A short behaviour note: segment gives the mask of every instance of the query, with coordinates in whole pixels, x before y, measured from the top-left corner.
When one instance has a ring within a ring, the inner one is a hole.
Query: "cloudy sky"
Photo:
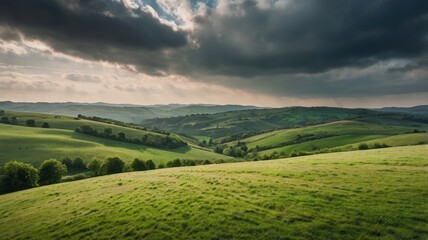
[[[264,106],[321,105],[351,107],[408,106],[428,103],[428,1],[423,0],[170,0],[0,0],[0,100],[63,102],[69,101],[147,104],[186,103],[247,104]]]

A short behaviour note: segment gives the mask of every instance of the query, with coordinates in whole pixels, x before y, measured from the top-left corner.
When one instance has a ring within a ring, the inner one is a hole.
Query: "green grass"
[[[280,153],[282,152],[289,153],[293,151],[307,151],[309,152],[327,148],[334,148],[345,145],[353,143],[358,143],[374,139],[380,139],[384,137],[384,135],[344,135],[340,136],[330,137],[324,139],[314,140],[298,144],[296,144],[275,148],[270,149],[263,151],[258,152],[261,156],[265,155],[269,155],[274,152]],[[403,144],[406,145],[412,145],[410,144]]]
[[[42,114],[38,113],[20,112],[6,111],[1,117],[6,116],[10,118],[13,116],[17,117],[19,124],[25,126],[26,120],[32,119],[36,121],[36,126],[41,127],[44,122],[47,122],[51,128],[63,129],[70,130],[74,130],[79,127],[85,125],[89,125],[99,132],[103,132],[105,128],[112,128],[114,134],[117,134],[119,132],[125,132],[126,136],[132,138],[141,137],[147,134],[162,135],[154,132],[141,130],[119,126],[105,123],[82,119],[61,115]]]
[[[222,159],[227,159],[228,157],[211,152],[193,148],[194,147],[183,147],[175,149],[162,149],[127,143],[100,138],[77,133],[71,130],[37,128],[0,124],[0,165],[12,160],[21,161],[31,163],[37,166],[46,159],[55,158],[60,160],[66,157],[74,158],[79,156],[86,161],[88,161],[95,157],[100,159],[117,156],[126,161],[130,161],[135,158],[148,159],[152,159],[157,163],[166,162],[178,158],[182,159],[203,160],[207,159],[211,160]]]
[[[375,143],[384,143],[390,146],[401,146],[412,145],[427,144],[428,142],[428,133],[414,133],[410,134],[404,134],[380,138],[373,140],[367,141],[363,141],[360,143],[365,143],[369,145],[371,145]],[[342,148],[346,148],[350,146],[354,147],[358,147],[359,143],[357,144],[352,144],[346,145]]]
[[[42,187],[0,196],[0,231],[4,239],[206,239],[428,239],[428,145],[413,146],[329,154],[323,154],[289,159],[166,169],[144,172],[125,173]]]
[[[308,151],[314,148],[330,148],[358,142],[384,137],[387,135],[395,135],[413,131],[415,127],[403,126],[386,125],[346,120],[324,124],[299,128],[280,130],[266,133],[240,140],[242,142],[246,142],[249,149],[255,149],[257,146],[269,150],[265,152],[297,150],[303,150]],[[297,138],[298,135],[305,136],[311,135],[320,136],[325,135],[326,137],[297,144],[286,144]],[[428,130],[426,127],[422,127],[421,130]]]
[[[206,115],[202,114],[188,116],[158,119],[145,120],[143,124],[148,126],[166,130],[166,131],[185,134],[189,136],[211,137],[218,140],[224,140],[229,141],[279,129],[292,128],[315,125],[343,120],[351,120],[365,122],[376,123],[380,125],[392,125],[413,127],[417,128],[422,127],[428,128],[428,124],[422,123],[420,117],[414,117],[401,113],[387,113],[364,109],[354,109],[323,107],[289,107],[285,108],[263,109],[236,111]],[[427,117],[422,117],[425,121]]]

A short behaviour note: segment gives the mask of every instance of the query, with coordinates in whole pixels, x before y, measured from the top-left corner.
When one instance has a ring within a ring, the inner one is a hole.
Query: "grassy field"
[[[377,140],[372,140],[361,142],[366,144],[371,145],[375,143],[384,143],[390,146],[403,146],[412,145],[427,144],[428,142],[428,133],[414,133],[410,134],[405,134],[390,136],[385,137],[376,139]],[[347,148],[348,146],[357,147],[358,144],[351,144],[349,145],[345,145],[344,148]]]
[[[179,117],[156,119],[147,120],[142,123],[144,125],[161,129],[171,132],[186,134],[190,136],[209,137],[219,140],[224,140],[228,141],[237,139],[266,132],[270,132],[278,129],[293,128],[316,125],[343,120],[352,120],[362,122],[376,123],[380,125],[392,125],[414,127],[428,127],[426,116],[412,116],[401,113],[389,112],[381,112],[364,109],[354,109],[323,107],[286,107],[288,108],[262,109],[227,112],[207,115],[203,114]],[[235,139],[229,138],[235,135]]]
[[[260,155],[270,154],[274,152],[280,153],[283,152],[289,153],[293,151],[315,151],[319,149],[330,148],[336,148],[336,147],[354,143],[358,143],[363,142],[368,140],[377,139],[384,137],[384,135],[364,135],[352,134],[350,135],[346,135],[330,137],[325,138],[321,139],[304,142],[302,143],[289,145],[281,147],[273,148],[259,152]]]
[[[403,126],[386,125],[346,120],[324,124],[299,128],[287,129],[270,132],[239,140],[242,142],[246,142],[249,149],[255,149],[257,146],[266,149],[271,149],[265,152],[297,150],[303,150],[307,151],[322,148],[330,148],[380,138],[387,136],[402,134],[413,131],[415,127]],[[309,140],[303,140],[307,136],[312,136],[317,137],[318,135],[320,139]],[[300,135],[303,139],[297,144],[289,143],[297,139]],[[428,130],[428,127],[419,127],[420,130]]]
[[[20,125],[26,125],[26,120],[32,119],[36,121],[36,126],[41,127],[44,122],[47,122],[51,128],[74,130],[79,127],[85,125],[89,125],[99,132],[103,132],[104,128],[112,128],[113,133],[116,134],[119,132],[125,133],[127,137],[133,138],[140,137],[146,134],[161,135],[157,133],[149,131],[140,130],[99,122],[72,117],[61,115],[43,114],[37,113],[21,112],[5,111],[0,117],[6,116],[10,118],[14,116],[18,119]]]
[[[4,239],[206,239],[428,239],[428,145],[413,146],[329,154],[324,154],[288,159],[165,169],[146,172],[135,172],[95,178],[37,188],[0,196],[0,231]]]
[[[46,159],[55,158],[60,160],[66,157],[74,158],[79,156],[86,161],[88,161],[95,157],[100,159],[117,156],[126,161],[130,161],[137,157],[145,160],[152,159],[157,163],[166,162],[178,158],[182,159],[205,160],[227,159],[227,156],[222,155],[211,152],[190,147],[183,147],[176,149],[162,149],[127,143],[100,138],[77,133],[71,130],[37,128],[0,124],[0,165],[12,160],[32,163],[37,166]]]

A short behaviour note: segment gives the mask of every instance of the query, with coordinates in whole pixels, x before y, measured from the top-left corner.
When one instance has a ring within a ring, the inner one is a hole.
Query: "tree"
[[[67,167],[59,161],[55,159],[48,159],[50,160],[45,160],[39,168],[39,174],[40,178],[39,183],[41,185],[46,185],[51,184],[58,183],[61,181],[62,177],[66,172],[67,174]]]
[[[72,167],[73,163],[71,159],[68,157],[67,157],[61,160],[62,165],[63,163],[67,168],[67,169]]]
[[[118,134],[118,138],[122,140],[124,140],[126,137],[125,133],[121,132],[118,132],[120,133],[116,133]]]
[[[178,167],[182,166],[182,163],[180,159],[176,159],[172,161],[170,161],[166,164],[168,168],[169,167]]]
[[[361,143],[360,145],[359,143],[358,149],[361,150],[365,150],[369,149],[369,146],[367,144],[363,143]]]
[[[143,135],[141,139],[142,144],[146,144],[148,140],[148,135]]]
[[[137,158],[133,160],[131,164],[131,169],[134,171],[143,171],[148,170],[146,163],[146,162],[140,159]]]
[[[26,125],[30,127],[35,127],[35,121],[36,120],[30,119],[26,121]]]
[[[9,120],[10,119],[6,116],[5,116],[1,118],[1,122],[4,123],[8,123],[6,124],[10,123]]]
[[[155,165],[153,161],[151,160],[147,160],[146,163],[148,170],[151,170],[155,169]]]
[[[112,133],[112,128],[105,128],[104,131],[104,135],[105,137],[109,137]]]
[[[82,126],[77,128],[76,131],[76,132],[80,132],[86,134],[92,135],[96,135],[97,133],[97,131],[92,128],[92,127],[88,125],[84,125]]]
[[[91,171],[93,176],[97,176],[101,174],[101,161],[97,159],[93,159],[86,165],[87,169],[89,169]]]
[[[46,122],[45,121],[42,125],[42,128],[50,128],[49,124]]]
[[[73,160],[72,166],[73,168],[80,169],[86,169],[86,167],[83,160],[81,158],[77,157]]]
[[[123,172],[123,169],[125,164],[121,159],[117,157],[112,157],[114,158],[108,158],[104,160],[101,166],[101,174],[103,175],[119,173]]]
[[[184,160],[183,162],[183,166],[196,166],[196,163],[192,160]]]
[[[7,162],[4,167],[3,170],[4,177],[2,181],[3,188],[5,192],[10,192],[22,190],[34,187],[36,187],[39,179],[38,170],[33,166],[29,164],[24,163],[15,161]]]
[[[160,169],[165,168],[165,164],[163,163],[162,163],[158,165],[158,169]]]
[[[202,164],[205,165],[212,164],[212,162],[208,160],[204,160]]]
[[[223,154],[229,156],[234,156],[235,152],[235,149],[232,147],[228,147],[223,150]]]
[[[18,124],[19,123],[17,118],[14,116],[12,117],[11,118],[11,123],[14,124]]]
[[[237,147],[238,148],[234,148],[233,155],[231,156],[236,157],[242,157],[244,156],[244,152],[241,148]]]

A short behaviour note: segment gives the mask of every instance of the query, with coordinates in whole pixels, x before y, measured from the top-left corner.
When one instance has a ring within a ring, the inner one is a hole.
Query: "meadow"
[[[60,160],[66,157],[75,158],[80,156],[86,163],[93,158],[103,159],[107,157],[118,157],[128,162],[135,158],[139,158],[147,160],[151,159],[157,164],[163,163],[178,158],[182,159],[203,160],[207,159],[210,160],[229,159],[229,157],[204,150],[198,149],[192,146],[181,147],[174,149],[167,149],[157,148],[111,140],[77,133],[71,130],[47,128],[39,128],[0,124],[0,161],[0,165],[4,165],[7,162],[13,160],[30,163],[37,166],[45,160],[52,158]]]
[[[126,134],[126,136],[133,138],[138,137],[149,134],[156,135],[163,135],[155,132],[136,129],[120,126],[78,118],[69,116],[62,115],[42,114],[43,113],[26,112],[4,111],[0,116],[10,118],[15,116],[18,120],[18,124],[25,126],[27,120],[31,119],[35,120],[36,127],[41,127],[44,122],[48,123],[50,128],[64,129],[69,130],[74,130],[79,127],[86,125],[90,126],[99,132],[103,132],[105,128],[111,128],[113,133],[117,134],[118,132],[122,132]]]
[[[146,172],[135,172],[112,175],[30,189],[0,196],[0,231],[5,239],[214,239],[428,239],[428,181],[428,145],[422,145],[350,152],[324,154],[268,161],[233,163],[163,169]]]

